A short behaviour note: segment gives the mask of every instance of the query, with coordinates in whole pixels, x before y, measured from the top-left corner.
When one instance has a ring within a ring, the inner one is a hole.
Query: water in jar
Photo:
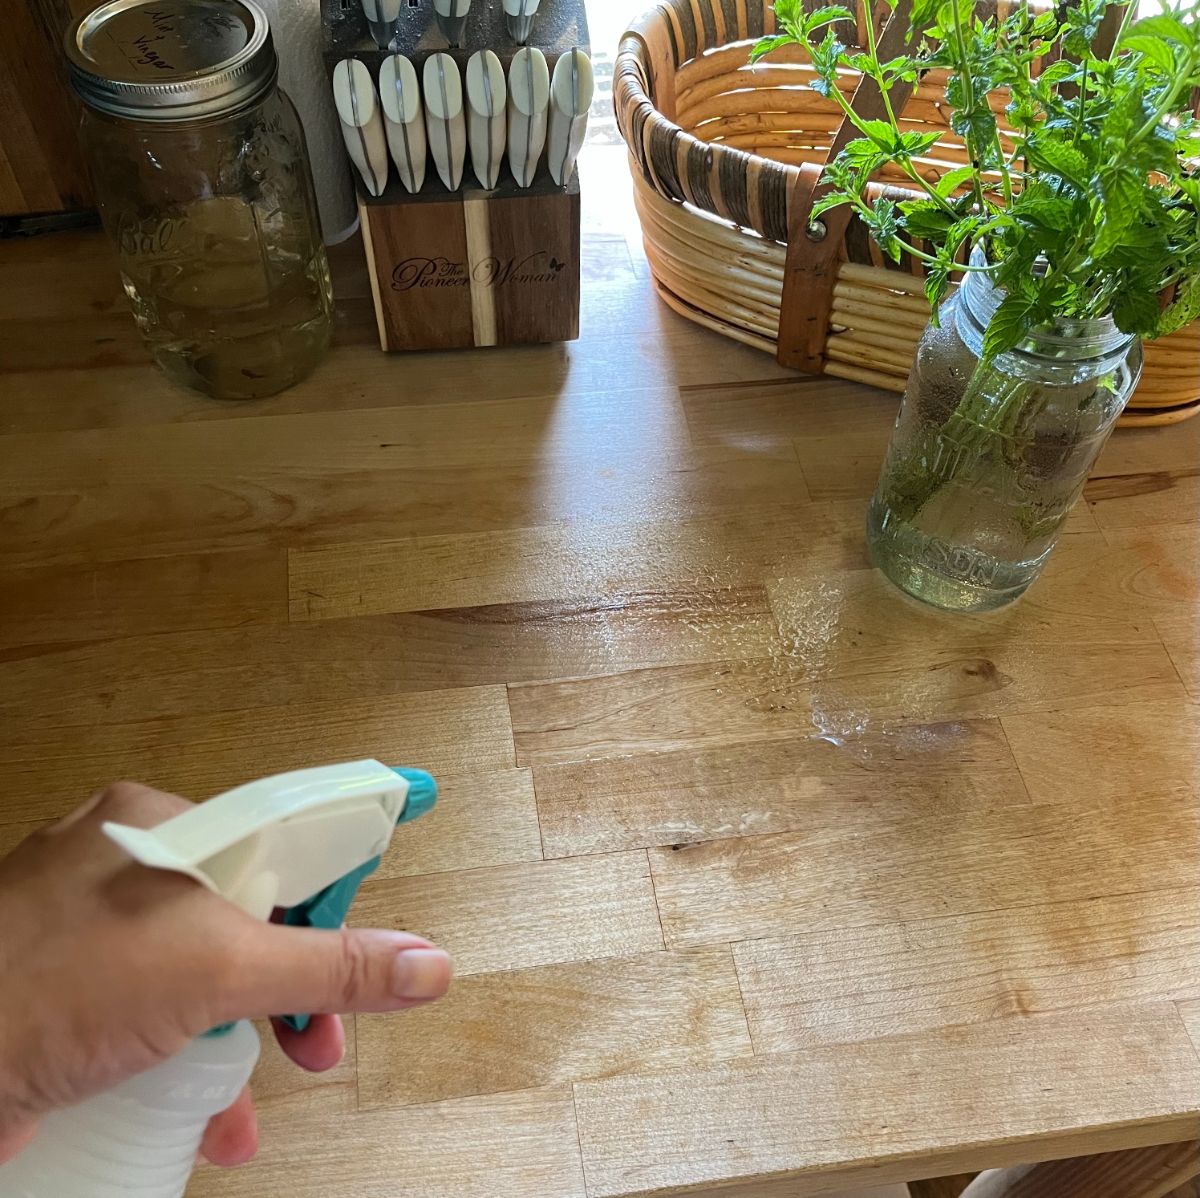
[[[284,213],[231,195],[193,199],[143,222],[123,221],[117,240],[123,282],[141,332],[155,360],[172,380],[221,398],[252,399],[276,393],[309,374],[329,346],[331,322],[331,285],[324,249],[301,222],[286,218]]]

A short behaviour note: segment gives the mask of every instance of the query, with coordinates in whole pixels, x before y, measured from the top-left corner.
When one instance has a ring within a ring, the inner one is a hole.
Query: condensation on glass
[[[276,393],[308,375],[329,347],[333,302],[303,133],[296,111],[277,83],[277,60],[265,13],[251,0],[110,0],[76,23],[66,38],[72,84],[84,103],[83,137],[103,222],[117,250],[125,290],[150,353],[170,378],[220,399],[250,399]]]
[[[1112,319],[1065,320],[1027,330],[1017,347],[990,360],[983,357],[984,334],[1004,295],[976,270],[940,311],[940,321],[927,329],[920,343],[878,485],[869,507],[866,533],[874,562],[902,589],[933,605],[964,612],[999,608],[1021,595],[1041,572],[1106,440],[1140,376],[1143,360],[1141,342],[1117,328]],[[985,262],[978,250],[971,265],[981,268]]]

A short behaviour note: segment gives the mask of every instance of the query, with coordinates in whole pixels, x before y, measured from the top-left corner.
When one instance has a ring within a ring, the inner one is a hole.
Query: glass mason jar
[[[981,360],[984,333],[1003,296],[985,272],[968,272],[964,284],[939,310],[940,327],[929,326],[921,339],[875,494],[868,508],[867,537],[873,562],[901,589],[931,604],[952,610],[977,611],[998,608],[1020,596],[1039,575],[1100,451],[1141,375],[1141,341],[1118,330],[1111,319],[1060,320],[1050,326],[1030,328],[1017,347],[988,361]],[[971,262],[983,263],[978,249]]]
[[[103,223],[117,251],[125,290],[150,353],[170,378],[218,398],[247,400],[276,393],[308,375],[329,347],[332,323],[332,294],[302,128],[292,103],[277,86],[277,60],[266,16],[252,0],[109,0],[75,24],[66,39],[72,84],[85,104],[82,133]]]

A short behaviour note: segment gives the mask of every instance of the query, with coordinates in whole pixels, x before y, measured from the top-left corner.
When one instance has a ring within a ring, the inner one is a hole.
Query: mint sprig
[[[1109,0],[1082,0],[1039,14],[1023,3],[1002,20],[977,14],[972,0],[914,0],[909,54],[881,62],[872,27],[865,47],[846,49],[835,26],[854,17],[843,5],[805,11],[800,0],[778,0],[775,6],[779,34],[757,43],[751,62],[791,43],[806,47],[816,73],[813,88],[836,101],[860,134],[824,171],[828,191],[813,213],[850,203],[890,258],[907,252],[927,264],[929,301],[936,309],[957,270],[983,269],[1011,294],[995,316],[985,344],[989,357],[1014,347],[1031,324],[1112,315],[1122,330],[1147,339],[1167,334],[1200,315],[1200,127],[1190,108],[1193,90],[1200,86],[1200,0],[1160,0],[1161,12],[1138,19],[1127,5],[1115,48],[1109,55],[1094,52]],[[890,93],[935,67],[947,71],[946,99],[951,127],[965,143],[969,164],[932,183],[923,159],[938,138],[900,123]],[[884,119],[862,120],[838,85],[839,71],[854,69],[874,80],[883,94]],[[915,201],[868,200],[868,183],[886,163],[897,166],[923,198]],[[958,260],[967,245],[983,246],[986,262],[966,268]],[[995,114],[1002,103],[1012,136],[1001,136]]]

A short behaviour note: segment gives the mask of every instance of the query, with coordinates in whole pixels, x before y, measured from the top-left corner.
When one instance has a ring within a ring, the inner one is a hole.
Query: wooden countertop
[[[896,407],[892,396],[787,374],[765,357],[683,323],[658,305],[625,228],[619,169],[591,174],[582,340],[568,346],[385,358],[373,347],[365,275],[353,245],[337,254],[342,343],[310,382],[260,404],[222,405],[173,389],[146,364],[98,234],[0,244],[0,847],[77,804],[97,784],[126,775],[194,797],[271,771],[364,755],[431,768],[444,782],[437,813],[401,833],[354,919],[428,933],[456,955],[459,979],[446,1003],[401,1017],[359,1018],[347,1063],[323,1078],[300,1074],[268,1050],[259,1077],[264,1144],[257,1164],[228,1174],[202,1170],[189,1193],[214,1198],[608,1198],[716,1186],[711,1195],[782,1198],[1196,1136],[1200,1131],[1199,651],[1200,425],[1116,434],[1042,582],[1015,608],[993,617],[945,617],[900,598],[864,562],[862,516]]]

